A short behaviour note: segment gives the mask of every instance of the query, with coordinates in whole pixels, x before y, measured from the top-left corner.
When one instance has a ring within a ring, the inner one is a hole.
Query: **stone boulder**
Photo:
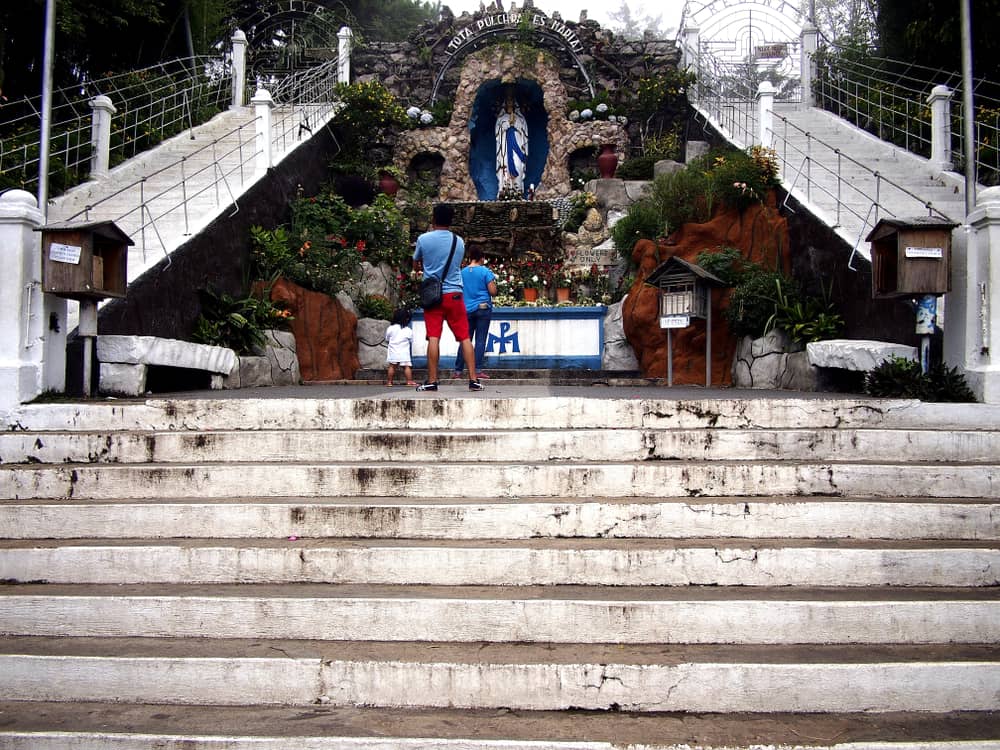
[[[223,388],[229,389],[289,385],[298,385],[301,381],[301,377],[294,336],[291,332],[274,330],[264,330],[265,343],[252,354],[239,356],[236,366],[223,381]]]
[[[788,389],[806,391],[817,391],[816,369],[810,366],[807,355],[800,345],[794,345],[783,331],[775,329],[760,338],[743,337],[738,343],[737,350],[733,363],[732,382],[733,387],[764,389]]]
[[[604,348],[602,354],[602,369],[608,371],[633,371],[639,369],[639,363],[634,351],[625,336],[622,324],[622,307],[624,300],[608,307],[603,326],[604,340]]]
[[[654,179],[663,174],[672,174],[684,169],[685,165],[672,160],[662,160],[654,163],[653,170]]]
[[[365,296],[374,295],[385,297],[395,306],[399,303],[396,273],[392,267],[385,263],[373,265],[366,261],[361,264],[361,272],[359,280],[350,286],[348,293],[355,299],[360,299]]]
[[[361,370],[384,370],[386,366],[387,345],[385,339],[385,333],[391,321],[368,318],[360,318],[357,324],[357,338],[359,343],[358,356]]]
[[[862,372],[870,371],[891,357],[897,357],[914,361],[918,360],[918,351],[916,347],[888,342],[861,340],[833,339],[809,343],[806,347],[809,363],[817,367],[836,368]]]
[[[302,380],[308,382],[352,379],[359,368],[357,335],[356,331],[357,317],[338,300],[324,294],[310,291],[284,279],[278,279],[271,288],[271,299],[275,302],[281,302],[294,316],[291,327],[295,340]]]

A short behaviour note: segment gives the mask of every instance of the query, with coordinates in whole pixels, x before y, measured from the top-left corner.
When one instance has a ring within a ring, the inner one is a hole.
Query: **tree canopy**
[[[121,72],[145,67],[164,60],[212,53],[226,44],[237,27],[271,45],[300,39],[304,45],[336,47],[336,30],[347,24],[365,39],[400,40],[425,20],[436,18],[441,5],[423,0],[214,0],[59,0],[57,5],[55,86],[68,86],[112,72]],[[9,99],[36,96],[40,91],[44,26],[45,0],[14,0],[0,4],[0,92]]]
[[[880,55],[886,57],[956,72],[961,70],[961,43],[960,6],[956,0],[878,0],[877,23]],[[1000,81],[1000,38],[995,31],[995,20],[1000,12],[1000,0],[975,0],[970,3],[974,77]]]

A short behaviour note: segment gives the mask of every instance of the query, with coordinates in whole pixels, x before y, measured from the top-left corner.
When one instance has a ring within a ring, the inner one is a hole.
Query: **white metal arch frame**
[[[698,29],[699,51],[723,67],[751,66],[765,79],[771,72],[786,78],[798,78],[801,29],[805,19],[799,6],[788,0],[687,0],[683,10],[680,33],[684,35],[686,29]],[[785,87],[790,91],[798,87]]]

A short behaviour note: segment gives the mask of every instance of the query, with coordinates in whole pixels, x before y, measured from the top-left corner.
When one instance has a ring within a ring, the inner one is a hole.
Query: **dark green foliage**
[[[649,156],[643,156],[639,157],[632,157],[625,161],[617,168],[615,176],[619,179],[630,180],[649,180],[653,179],[653,168],[657,158]]]
[[[696,264],[726,283],[732,286],[736,281],[743,266],[743,256],[739,249],[731,247],[724,247],[717,251],[713,252],[706,250],[696,255]]]
[[[961,48],[960,3],[952,0],[879,0],[877,16],[880,55],[884,57],[929,65],[939,69],[956,72],[961,70]],[[1000,0],[970,0],[971,26],[974,71],[974,77],[997,81],[1000,77],[1000,35],[996,34],[995,20],[1000,16]]]
[[[651,188],[649,199],[659,208],[663,220],[670,231],[676,231],[683,223],[702,222],[708,221],[712,214],[714,190],[707,173],[700,168],[700,163],[696,162],[681,171],[661,175],[655,179]]]
[[[263,297],[248,296],[240,299],[224,293],[208,288],[197,290],[202,311],[196,322],[192,337],[195,342],[231,348],[238,354],[251,354],[265,343],[264,330],[283,327],[290,319],[286,311],[282,310]]]
[[[383,320],[391,320],[393,315],[393,307],[390,301],[385,297],[381,295],[366,295],[356,302],[359,318],[371,318]]]
[[[755,264],[751,264],[745,268],[739,276],[725,313],[730,329],[735,336],[750,336],[757,339],[767,333],[769,321],[774,317],[777,302],[776,292],[780,287],[790,291],[794,284],[782,274],[776,271],[769,270]]]
[[[617,222],[611,230],[611,236],[616,248],[623,257],[630,258],[632,250],[636,242],[641,239],[655,239],[665,233],[665,227],[659,211],[653,203],[647,200],[641,200],[630,207],[628,213]]]
[[[956,367],[949,368],[943,363],[939,363],[930,367],[927,377],[930,383],[930,391],[928,400],[936,402],[976,402],[975,396],[968,386],[964,376]]]
[[[934,402],[975,402],[975,396],[969,388],[963,375],[955,368],[949,368],[942,363],[932,366],[927,374],[922,373],[920,364],[916,361],[893,356],[886,360],[865,375],[864,388],[866,394],[877,397],[890,398],[911,398]]]
[[[776,284],[774,312],[767,324],[767,330],[774,328],[783,330],[792,342],[803,345],[811,342],[834,338],[840,333],[844,325],[842,317],[836,311],[827,293],[821,298],[803,295],[799,291],[797,285],[788,284],[778,280]]]

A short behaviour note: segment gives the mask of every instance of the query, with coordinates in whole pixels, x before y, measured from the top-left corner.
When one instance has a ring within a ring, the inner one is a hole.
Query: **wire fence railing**
[[[91,101],[98,95],[107,96],[116,110],[111,119],[110,165],[114,166],[178,133],[206,121],[228,105],[232,90],[231,73],[225,59],[200,56],[166,62],[138,70],[89,81],[53,92],[49,149],[49,191],[54,196],[88,179],[93,151]],[[4,104],[0,114],[0,188],[16,187],[32,191],[37,188],[40,153],[41,97],[19,100]]]
[[[862,240],[881,217],[893,216],[904,205],[908,214],[925,213],[949,218],[946,213],[908,188],[842,151],[839,146],[817,137],[778,112],[772,113],[773,123],[768,133],[763,133],[756,86],[751,78],[737,76],[732,65],[708,58],[702,53],[697,62],[698,78],[693,88],[692,104],[710,126],[719,131],[736,146],[745,149],[766,142],[777,154],[783,184],[788,194],[812,206],[829,206],[827,213],[833,229],[842,228],[853,244],[852,260]]]
[[[944,86],[958,94],[962,87],[961,76],[957,73],[876,57],[857,58],[848,52],[823,47],[815,55],[817,70],[814,92],[817,106],[832,112],[884,140],[925,158],[931,155],[932,124],[928,98],[935,86]],[[975,128],[974,135],[977,182],[988,185],[1000,184],[1000,100],[996,99],[997,84],[978,79],[974,84]],[[964,171],[965,151],[962,96],[956,95],[950,105],[952,159],[956,171]]]
[[[335,58],[320,65],[304,70],[275,82],[271,92],[273,100],[281,109],[281,114],[272,125],[272,142],[274,149],[285,151],[290,145],[326,122],[335,114],[340,103],[337,94],[339,59]]]
[[[120,182],[113,190],[87,205],[72,207],[60,221],[92,220],[97,217],[112,220],[133,237],[144,262],[149,251],[159,251],[168,256],[176,238],[190,235],[203,216],[233,204],[233,216],[239,209],[238,197],[248,182],[256,178],[264,144],[259,136],[261,122],[259,116],[253,116],[195,149],[134,179]],[[273,81],[276,109],[269,136],[274,153],[283,153],[312,134],[312,128],[322,126],[336,111],[335,93],[337,66],[329,64],[291,74],[281,81]]]

